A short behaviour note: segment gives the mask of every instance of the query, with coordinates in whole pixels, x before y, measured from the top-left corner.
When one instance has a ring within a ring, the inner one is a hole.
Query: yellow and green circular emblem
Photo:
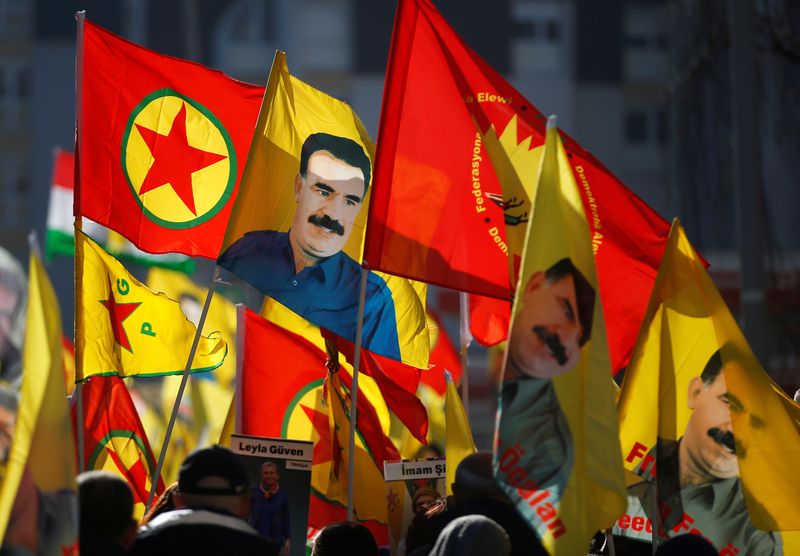
[[[186,229],[202,224],[217,214],[228,201],[234,189],[237,172],[236,155],[232,140],[223,126],[211,111],[194,100],[171,89],[160,89],[146,96],[132,111],[122,138],[121,159],[123,172],[137,202],[148,219],[161,226],[176,229]]]

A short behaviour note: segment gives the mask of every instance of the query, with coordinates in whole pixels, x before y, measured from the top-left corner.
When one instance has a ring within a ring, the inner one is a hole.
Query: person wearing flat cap
[[[210,555],[244,554],[278,555],[280,547],[262,538],[246,521],[250,510],[250,490],[248,473],[240,459],[228,449],[218,446],[193,451],[183,462],[179,471],[178,488],[175,494],[176,509],[158,516],[140,529],[131,553],[135,555],[173,555],[177,554]]]

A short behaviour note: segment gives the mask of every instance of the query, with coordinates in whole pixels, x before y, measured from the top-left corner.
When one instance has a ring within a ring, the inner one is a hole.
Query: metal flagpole
[[[470,330],[469,313],[469,305],[468,294],[465,292],[459,292],[459,330],[460,354],[462,367],[461,388],[461,396],[465,414],[469,419],[469,395],[468,350],[473,338]]]
[[[347,520],[352,522],[354,518],[354,484],[355,440],[357,413],[358,379],[360,362],[360,354],[362,343],[363,320],[367,280],[369,271],[362,266],[359,298],[353,367],[350,409],[350,420],[348,466],[348,493]]]
[[[652,485],[651,523],[652,534],[651,543],[651,553],[655,555],[658,548],[660,524],[660,518],[658,502],[658,493],[657,478],[654,477],[654,481]],[[656,450],[656,458],[658,452]]]
[[[616,556],[614,540],[610,530],[607,530],[606,533],[607,543],[609,554],[609,556]]]
[[[201,315],[196,328],[196,331],[181,381],[162,445],[156,469],[153,475],[151,488],[146,506],[146,513],[151,508],[157,487],[158,481],[163,465],[167,449],[178,412],[181,400],[187,384],[192,364],[199,342],[208,312],[211,300],[221,273],[220,268],[215,266],[214,276],[209,287]]]
[[[235,412],[233,429],[235,433],[240,434],[241,430],[242,417],[241,413],[242,409],[241,402],[243,363],[244,365],[245,336],[246,324],[245,326],[246,306],[243,304],[237,304],[236,356],[236,370],[234,396]]]
[[[78,125],[82,120],[82,87],[83,65],[83,35],[85,16],[85,11],[78,11],[76,15],[77,32],[76,39],[76,59],[75,74],[76,114],[74,192],[73,204],[74,226],[74,294],[76,299],[82,294],[83,276],[83,241],[79,239],[79,235],[82,231],[82,217],[80,207],[81,188],[80,183],[80,153],[78,148]],[[75,341],[75,351],[76,381],[75,392],[78,459],[78,473],[85,471],[85,462],[84,445],[85,441],[83,401],[83,380],[78,381],[78,377],[83,378],[83,346],[77,335],[78,331],[83,329],[82,322],[83,316],[77,301],[75,307],[73,336]]]

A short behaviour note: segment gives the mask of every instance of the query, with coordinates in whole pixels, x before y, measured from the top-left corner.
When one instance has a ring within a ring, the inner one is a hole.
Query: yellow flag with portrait
[[[347,104],[324,93],[293,77],[288,70],[284,53],[276,52],[250,152],[217,264],[315,324],[351,341],[355,340],[361,275],[362,252],[374,159],[374,144],[357,116]],[[425,310],[425,286],[401,278],[368,271],[362,333],[363,348],[420,368],[427,368],[429,347]]]
[[[631,536],[628,525],[637,516],[653,521],[657,536],[663,538],[689,532],[704,535],[720,552],[756,554],[788,553],[789,544],[796,542],[795,535],[779,535],[777,531],[800,529],[800,485],[794,476],[800,465],[800,425],[797,407],[764,372],[679,222],[675,219],[634,354],[624,380],[618,404],[622,453],[625,467],[637,475],[641,483],[630,486],[627,519],[616,524],[615,532]],[[655,513],[654,495],[660,511]]]
[[[625,509],[625,486],[621,461],[607,340],[588,225],[577,185],[554,120],[550,119],[531,221],[528,228],[501,385],[494,467],[496,479],[551,555],[583,554],[596,531],[611,524]]]

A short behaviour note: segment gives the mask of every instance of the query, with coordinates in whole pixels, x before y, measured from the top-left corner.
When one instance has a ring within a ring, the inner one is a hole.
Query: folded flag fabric
[[[361,353],[360,371],[373,379],[378,387],[385,401],[388,408],[403,424],[416,439],[425,443],[428,431],[428,417],[425,406],[416,395],[421,376],[430,371],[423,371],[394,360],[374,354],[362,348]],[[332,341],[352,367],[354,359],[354,345],[329,331],[322,330],[323,337]]]
[[[178,303],[161,294],[155,293],[139,282],[115,259],[83,233],[76,233],[76,266],[82,275],[80,291],[76,291],[76,381],[95,375],[148,376],[180,374],[184,371],[196,330],[193,324],[187,320]],[[226,341],[217,331],[200,339],[191,370],[195,372],[211,371],[223,364],[227,351]]]
[[[173,270],[157,267],[149,269],[147,276],[147,285],[151,290],[162,293],[171,299],[179,302],[182,310],[190,321],[196,324],[200,317],[207,294],[207,288],[199,286],[190,278],[184,274]],[[212,297],[202,333],[210,334],[219,331],[225,339],[232,342],[236,335],[236,308],[233,302],[223,296],[218,288]],[[202,376],[212,379],[232,394],[236,370],[236,356],[231,349],[223,362],[212,374]]]

